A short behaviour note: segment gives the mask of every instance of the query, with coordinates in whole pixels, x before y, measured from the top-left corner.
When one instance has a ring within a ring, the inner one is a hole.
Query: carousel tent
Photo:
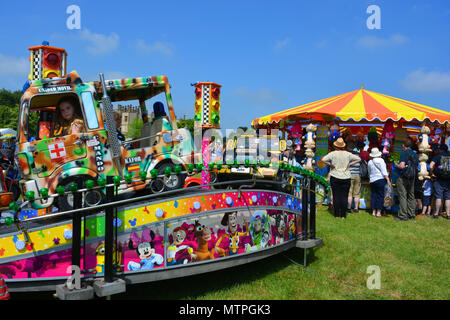
[[[445,111],[433,108],[423,105],[367,90],[361,89],[306,104],[270,115],[254,119],[251,126],[255,128],[270,126],[277,126],[282,120],[286,122],[300,120],[305,120],[321,122],[329,122],[334,120],[334,119],[348,123],[363,123],[380,124],[391,118],[395,122],[421,123],[426,120],[432,122],[436,121],[447,126],[450,124],[450,113]]]
[[[8,135],[12,135],[16,136],[16,131],[12,129],[8,128],[1,128],[0,131],[0,136]]]

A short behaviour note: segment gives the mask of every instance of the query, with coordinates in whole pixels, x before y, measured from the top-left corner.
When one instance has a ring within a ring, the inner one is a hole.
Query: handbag
[[[392,191],[392,187],[386,184],[385,189],[384,206],[385,207],[389,207],[393,206],[394,202],[393,203],[393,198],[391,197]]]

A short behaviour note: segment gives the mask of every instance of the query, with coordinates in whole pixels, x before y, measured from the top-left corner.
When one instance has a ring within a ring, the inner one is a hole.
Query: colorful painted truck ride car
[[[37,196],[42,188],[47,188],[50,194],[54,194],[57,187],[62,186],[67,189],[70,183],[77,177],[94,180],[111,176],[131,176],[137,179],[142,172],[148,173],[155,168],[161,175],[168,166],[172,169],[178,164],[185,168],[186,162],[193,162],[195,156],[193,150],[186,147],[186,140],[190,140],[190,134],[185,128],[178,129],[168,80],[166,76],[157,76],[122,79],[83,83],[76,70],[60,78],[53,78],[30,81],[21,99],[18,130],[17,157],[23,178],[21,182],[24,194],[28,191],[34,191]],[[107,128],[107,123],[113,123],[113,110],[105,106],[104,100],[105,92],[113,104],[123,101],[138,101],[143,115],[142,136],[130,141],[121,141],[117,139],[115,128]],[[54,136],[55,122],[58,117],[56,107],[61,99],[71,97],[76,103],[75,110],[82,119],[84,130],[80,133],[68,133],[63,135]],[[168,190],[182,188],[184,184],[184,176],[179,174],[165,177],[161,180],[165,183],[161,188]],[[135,181],[119,188],[119,193],[151,187]],[[56,205],[62,210],[71,208],[70,198],[59,196]],[[51,207],[54,197],[47,200],[41,199],[34,202],[36,209]],[[147,102],[155,105],[153,122],[146,122]],[[90,205],[98,203],[102,197],[101,191],[94,199]],[[163,101],[167,102],[168,116],[165,112]],[[114,149],[119,150],[118,156],[114,157]]]

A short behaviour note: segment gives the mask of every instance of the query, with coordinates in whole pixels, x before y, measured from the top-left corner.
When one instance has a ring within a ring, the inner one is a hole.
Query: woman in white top
[[[387,170],[385,161],[381,158],[382,152],[377,148],[372,148],[370,155],[371,159],[368,163],[368,170],[370,182],[371,192],[371,199],[372,215],[377,217],[381,217],[381,212],[383,208],[384,200],[384,193],[386,182],[390,187],[391,184]]]
[[[334,212],[336,218],[340,217],[344,220],[346,217],[349,191],[351,182],[351,174],[349,168],[353,165],[361,161],[361,158],[345,150],[346,144],[342,138],[338,138],[333,144],[335,150],[322,158],[322,162],[330,166],[330,183],[331,187]]]

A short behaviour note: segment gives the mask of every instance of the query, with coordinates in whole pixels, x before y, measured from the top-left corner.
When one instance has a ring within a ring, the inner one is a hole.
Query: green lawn
[[[253,263],[221,271],[185,278],[127,287],[126,295],[113,296],[112,299],[196,299],[200,300],[219,299],[235,299],[239,300],[256,299],[278,300],[317,299],[442,299],[446,300],[450,298],[450,273],[448,265],[449,257],[448,245],[450,238],[449,233],[450,221],[445,219],[432,219],[424,217],[406,222],[395,221],[392,216],[375,218],[363,211],[356,214],[350,214],[346,220],[336,219],[324,207],[319,207],[317,217],[317,236],[324,239],[324,246],[309,251],[307,270],[301,266],[303,255],[301,249],[294,248],[284,253]],[[370,274],[366,272],[369,265],[375,265],[380,268],[381,280],[381,289],[368,290],[366,282]]]

